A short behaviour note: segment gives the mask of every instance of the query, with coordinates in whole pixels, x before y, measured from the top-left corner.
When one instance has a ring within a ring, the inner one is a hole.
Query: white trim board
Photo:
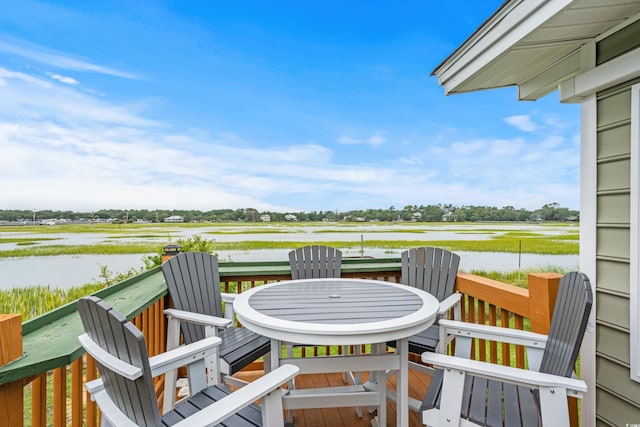
[[[596,93],[600,91],[640,76],[640,47],[631,51],[603,64],[572,78],[565,81],[560,84],[560,102],[572,102],[577,97],[585,97]]]
[[[640,174],[639,170],[640,164],[640,84],[635,84],[631,88],[631,162],[630,227],[630,342],[630,378],[635,381],[640,382],[640,256]]]
[[[580,194],[580,270],[588,275],[594,293],[597,285],[596,280],[596,252],[597,216],[597,101],[595,95],[591,95],[582,101],[581,106]],[[596,425],[596,333],[595,329],[596,315],[596,299],[594,294],[593,305],[591,310],[580,353],[581,377],[587,384],[588,390],[583,396],[581,408],[581,426],[586,427],[592,427]]]

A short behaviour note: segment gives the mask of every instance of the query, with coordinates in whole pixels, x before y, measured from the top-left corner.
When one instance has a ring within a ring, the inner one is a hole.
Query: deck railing
[[[74,302],[21,325],[19,315],[0,315],[0,419],[5,420],[7,427],[22,426],[98,426],[98,410],[84,390],[84,384],[97,376],[95,362],[85,355],[77,340],[82,329]],[[547,333],[560,275],[551,273],[529,275],[529,290],[465,273],[459,273],[455,288],[463,294],[463,319],[471,322],[507,326],[519,329],[528,328],[536,332]],[[166,335],[163,311],[167,305],[166,288],[160,271],[156,269],[96,293],[133,321],[145,336],[151,356],[164,351]],[[221,263],[222,291],[239,293],[256,286],[277,281],[291,279],[287,263]],[[398,282],[400,275],[400,259],[360,259],[343,261],[343,276],[365,278]],[[526,363],[522,349],[513,349],[500,344],[478,341],[475,345],[475,359],[523,367]],[[156,386],[158,399],[162,399],[162,385],[160,381]],[[254,364],[247,369],[260,369]]]

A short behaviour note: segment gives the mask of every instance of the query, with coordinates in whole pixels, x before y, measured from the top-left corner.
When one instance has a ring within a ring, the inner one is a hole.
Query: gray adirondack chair
[[[505,328],[442,320],[440,326],[456,336],[455,356],[427,352],[422,354],[422,360],[439,368],[434,374],[421,408],[422,422],[427,425],[449,425],[536,426],[569,426],[567,396],[581,397],[582,393],[588,390],[585,382],[571,377],[587,325],[593,299],[590,281],[584,273],[574,272],[565,275],[561,280],[552,317],[549,334],[545,335]],[[487,363],[468,359],[473,337],[527,346],[528,370]]]
[[[284,426],[281,385],[298,373],[298,368],[291,365],[284,365],[232,394],[225,386],[206,386],[203,357],[216,353],[221,340],[217,337],[207,338],[156,356],[149,358],[144,337],[140,331],[107,303],[93,296],[78,300],[78,309],[85,331],[79,338],[81,345],[96,360],[101,378],[87,383],[86,387],[102,411],[102,426],[167,426],[186,427],[223,425],[261,426]],[[191,398],[178,403],[175,409],[161,416],[154,389],[153,377],[187,364],[190,373]],[[257,399],[261,399],[262,409],[254,404]]]
[[[430,247],[419,247],[404,251],[401,255],[401,283],[405,285],[415,287],[425,291],[436,297],[440,303],[438,319],[448,319],[453,308],[454,315],[453,319],[457,320],[461,319],[460,303],[462,294],[454,293],[456,278],[461,257],[454,253],[440,248]],[[425,352],[445,352],[447,344],[453,339],[452,335],[445,335],[443,330],[436,321],[432,326],[408,339],[409,352],[416,354],[421,354]],[[433,374],[433,369],[424,365],[409,361],[410,368],[428,374]],[[414,399],[410,399],[409,405],[412,410],[419,411],[421,401]],[[386,346],[395,348],[395,341],[389,341]],[[394,391],[388,391],[390,399],[395,399]]]
[[[460,319],[460,308],[461,294],[454,292],[456,278],[460,261],[460,257],[456,254],[444,249],[432,247],[419,247],[404,251],[401,255],[401,283],[410,286],[418,288],[427,292],[436,297],[440,303],[439,318],[448,318],[452,308],[454,311],[454,320]],[[450,338],[442,335],[437,321],[434,325],[424,331],[409,338],[409,352],[417,354],[421,354],[426,351],[438,352],[443,353]],[[395,347],[395,342],[389,342],[390,346]]]
[[[270,340],[245,328],[238,328],[234,326],[233,300],[235,295],[221,292],[217,256],[200,252],[183,252],[169,259],[161,266],[167,286],[168,291],[175,308],[164,310],[168,320],[167,333],[167,349],[176,348],[180,342],[180,331],[185,344],[189,344],[210,336],[218,336],[222,339],[217,356],[207,358],[207,367],[208,383],[211,385],[223,382],[228,385],[241,386],[245,383],[230,376],[261,357],[265,357],[265,371],[270,368],[269,354],[270,350]],[[165,386],[165,412],[173,407],[173,398],[175,394],[176,372],[166,375]]]
[[[308,245],[289,252],[289,260],[292,279],[331,278],[339,278],[341,275],[342,253],[340,250],[330,247],[319,245]]]

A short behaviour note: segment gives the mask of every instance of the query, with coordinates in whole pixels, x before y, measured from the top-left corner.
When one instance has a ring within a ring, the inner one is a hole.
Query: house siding
[[[596,409],[598,425],[620,426],[629,423],[640,423],[640,384],[629,379],[630,349],[630,318],[629,314],[630,300],[629,294],[630,288],[630,168],[631,86],[635,81],[599,93],[597,103],[597,220],[596,243],[597,282],[596,291]]]

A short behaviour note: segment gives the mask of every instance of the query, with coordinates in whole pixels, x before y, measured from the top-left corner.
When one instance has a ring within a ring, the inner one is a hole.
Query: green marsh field
[[[439,246],[461,254],[461,270],[520,285],[527,271],[553,271],[562,272],[577,268],[579,245],[579,228],[576,224],[556,223],[314,223],[281,223],[87,224],[0,227],[0,313],[22,312],[25,320],[86,294],[140,272],[156,263],[164,245],[177,242],[185,250],[204,250],[218,254],[221,261],[243,261],[286,260],[288,251],[309,244],[321,244],[340,248],[347,257],[368,256],[378,258],[398,257],[401,251],[414,246]],[[54,279],[56,275],[85,269],[89,271],[84,276],[63,281],[64,287],[49,283],[48,278]],[[125,260],[129,263],[119,269],[109,266],[111,260]],[[38,279],[25,277],[36,271],[42,274]]]

